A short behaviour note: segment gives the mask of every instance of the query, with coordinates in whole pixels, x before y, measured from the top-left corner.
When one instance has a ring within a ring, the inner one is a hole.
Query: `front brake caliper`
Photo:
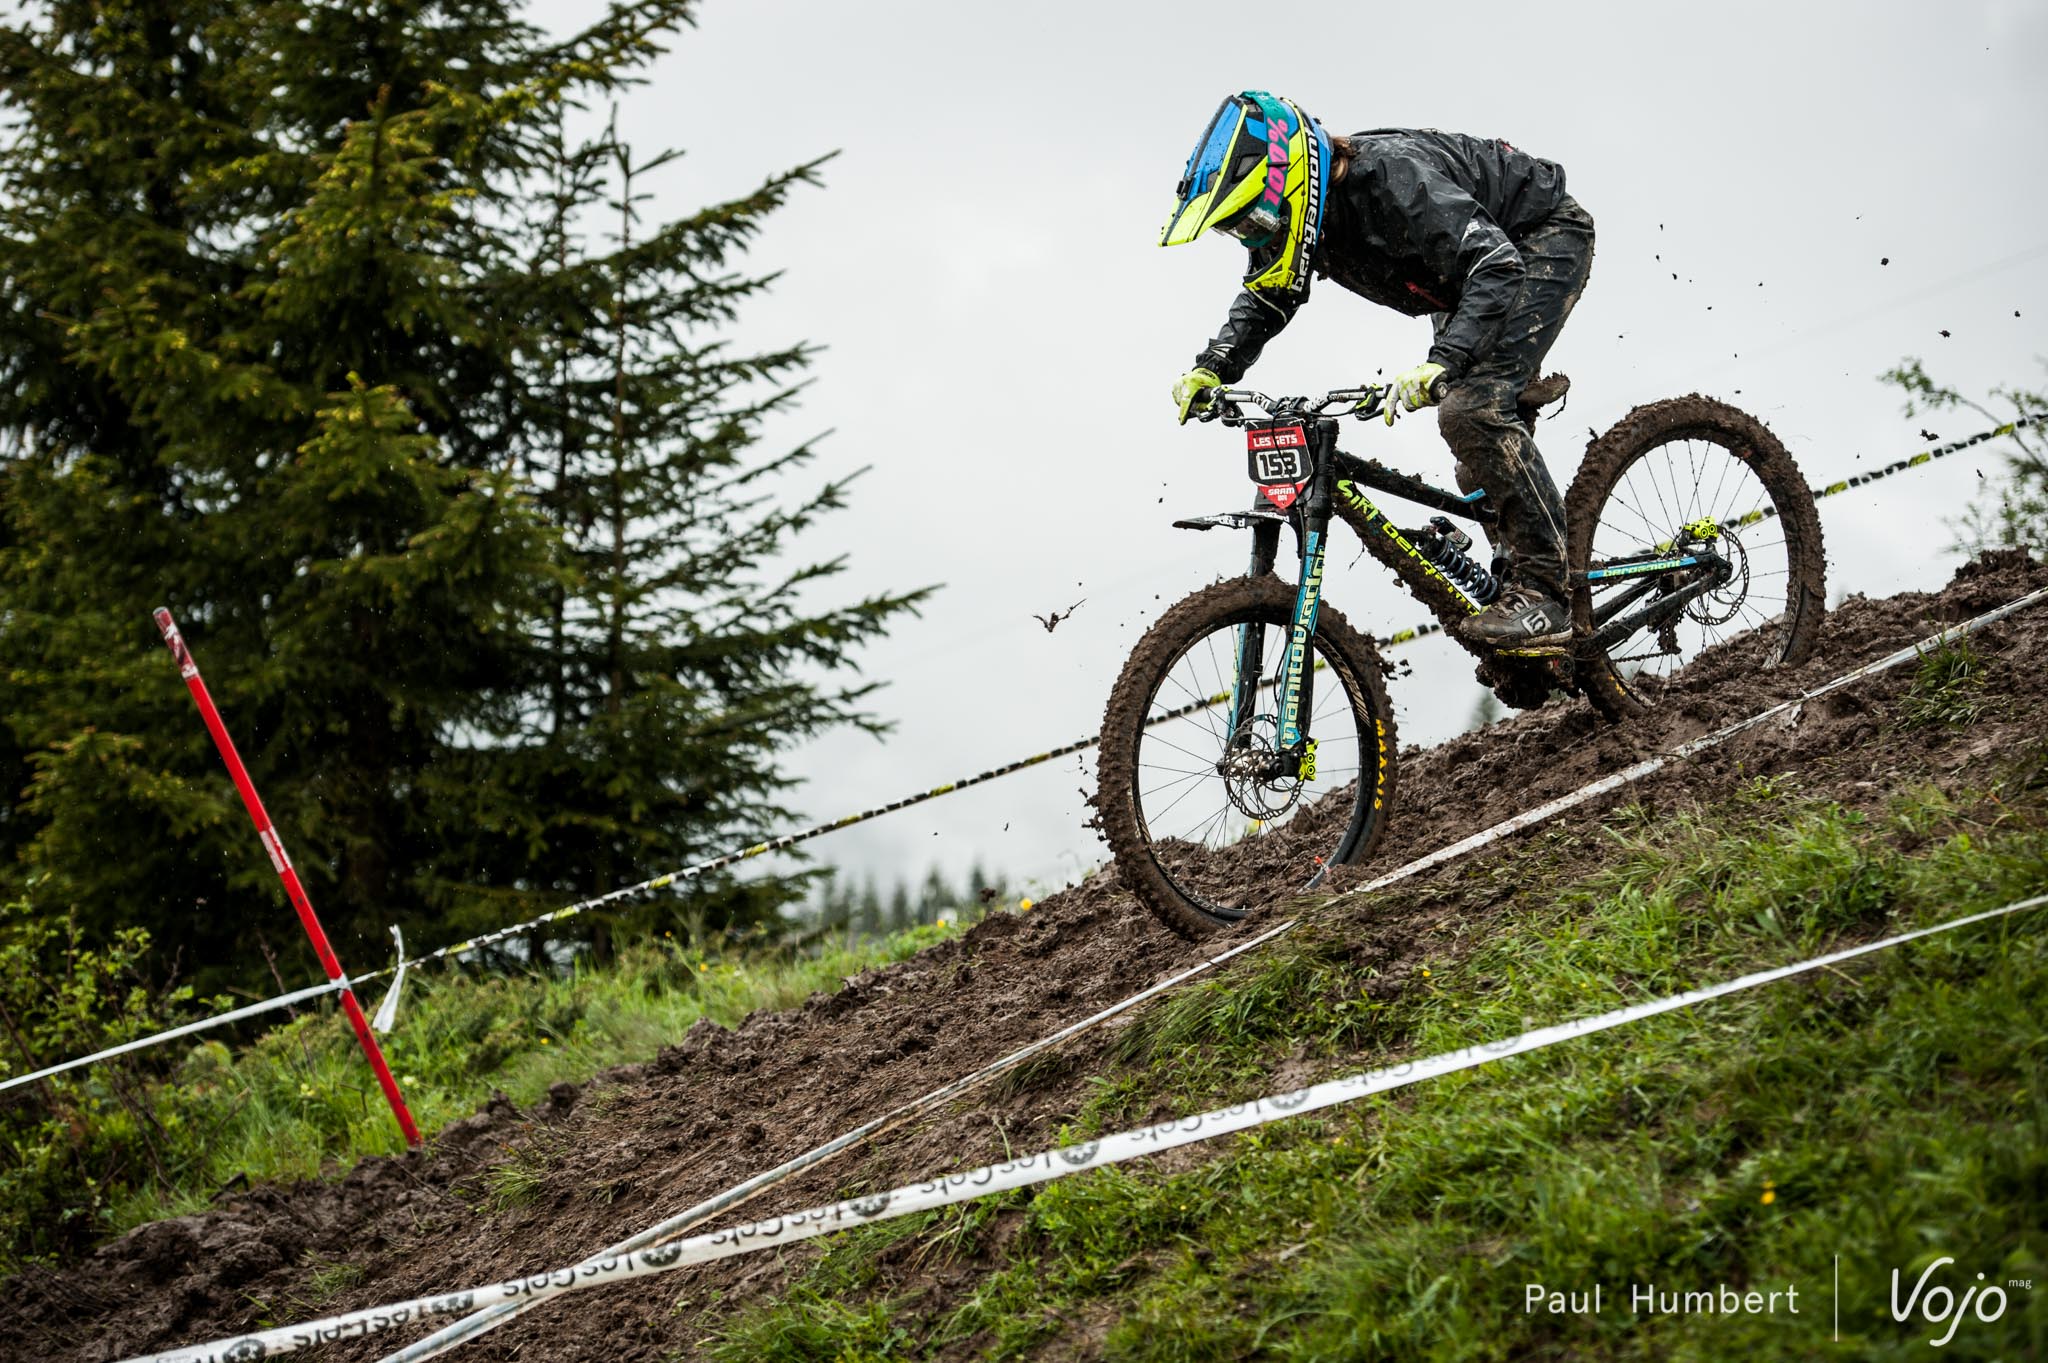
[[[1314,781],[1316,774],[1316,754],[1317,740],[1310,738],[1304,740],[1303,749],[1299,760],[1298,779],[1305,783]]]
[[[1686,524],[1683,528],[1684,535],[1697,542],[1710,543],[1719,538],[1720,528],[1717,521],[1711,518],[1706,518]]]

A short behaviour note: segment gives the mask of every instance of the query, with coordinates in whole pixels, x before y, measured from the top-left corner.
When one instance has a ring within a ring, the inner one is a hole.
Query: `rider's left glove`
[[[1385,410],[1385,422],[1392,426],[1397,414],[1397,403],[1409,413],[1439,401],[1431,390],[1447,371],[1443,365],[1431,362],[1424,362],[1396,375],[1393,381],[1393,392]]]
[[[1196,368],[1182,375],[1173,386],[1172,395],[1177,407],[1179,423],[1185,424],[1193,408],[1206,402],[1204,395],[1222,387],[1222,381],[1218,375],[1206,368]]]

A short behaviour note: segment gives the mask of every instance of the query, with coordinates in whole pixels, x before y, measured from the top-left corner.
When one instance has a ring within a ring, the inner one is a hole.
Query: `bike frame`
[[[1283,513],[1259,499],[1250,513],[1177,522],[1186,527],[1249,526],[1254,540],[1246,575],[1256,577],[1275,571],[1281,525],[1294,528],[1300,565],[1284,666],[1276,680],[1280,703],[1271,748],[1282,774],[1314,779],[1315,741],[1308,731],[1314,681],[1313,638],[1322,597],[1329,528],[1340,501],[1362,536],[1381,538],[1385,549],[1416,564],[1440,599],[1432,602],[1414,584],[1404,583],[1426,605],[1476,614],[1484,607],[1387,517],[1367,491],[1393,496],[1484,528],[1498,523],[1483,489],[1461,495],[1337,449],[1338,416],[1318,414],[1307,399],[1269,400],[1258,394],[1229,392],[1223,399],[1256,401],[1268,415],[1232,423],[1249,426],[1301,424],[1308,434],[1311,469],[1299,499]],[[1645,553],[1597,562],[1571,574],[1572,586],[1631,580],[1627,587],[1594,607],[1591,634],[1574,642],[1575,655],[1603,651],[1647,627],[1675,618],[1693,601],[1726,582],[1733,568],[1711,545],[1717,528],[1697,527],[1700,545],[1671,541]],[[1252,742],[1266,625],[1241,625],[1229,716],[1232,747],[1248,747]],[[1373,416],[1388,398],[1383,390],[1360,411]],[[1670,580],[1681,573],[1691,578],[1674,588]]]

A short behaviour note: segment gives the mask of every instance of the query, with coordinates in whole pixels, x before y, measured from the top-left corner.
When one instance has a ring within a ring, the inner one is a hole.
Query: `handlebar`
[[[1333,390],[1321,397],[1272,397],[1254,390],[1240,389],[1215,390],[1207,402],[1192,413],[1200,421],[1221,421],[1226,425],[1236,426],[1288,416],[1314,417],[1348,409],[1362,419],[1380,414],[1392,394],[1392,385],[1376,385],[1352,389]],[[1259,409],[1249,413],[1246,408]]]
[[[1330,391],[1322,397],[1271,397],[1251,389],[1214,389],[1208,401],[1190,413],[1203,422],[1221,420],[1224,424],[1236,426],[1291,416],[1314,417],[1347,410],[1361,420],[1382,416],[1394,396],[1393,384]],[[1431,399],[1441,403],[1449,385],[1441,376],[1431,386]],[[1258,408],[1258,413],[1246,413],[1246,407]]]

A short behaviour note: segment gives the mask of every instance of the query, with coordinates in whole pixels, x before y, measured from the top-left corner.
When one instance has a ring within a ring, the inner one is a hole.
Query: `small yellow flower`
[[[1430,978],[1432,973],[1428,968],[1423,968],[1421,973],[1424,978]]]
[[[947,919],[942,917],[936,920],[936,926],[943,927],[947,926]]]
[[[1761,1195],[1760,1202],[1764,1205],[1771,1205],[1775,1200],[1775,1192],[1767,1188]]]
[[[1019,907],[1021,911],[1028,911],[1034,907],[1034,901],[1028,897],[1020,899]]]
[[[544,1035],[540,1039],[540,1044],[544,1046],[550,1044],[550,1038]]]

